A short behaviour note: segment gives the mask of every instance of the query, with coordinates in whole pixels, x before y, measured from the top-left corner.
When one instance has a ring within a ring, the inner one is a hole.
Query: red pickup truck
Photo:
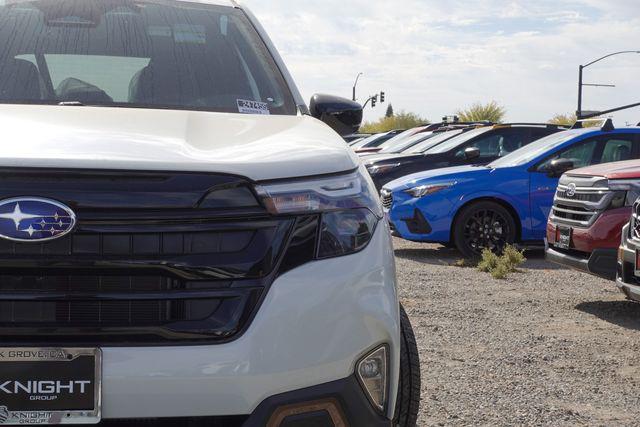
[[[603,164],[570,171],[560,179],[547,227],[547,240],[546,257],[550,261],[612,280],[616,279],[617,257],[617,250],[620,244],[622,227],[629,221],[633,204],[640,195],[640,159],[622,162]]]

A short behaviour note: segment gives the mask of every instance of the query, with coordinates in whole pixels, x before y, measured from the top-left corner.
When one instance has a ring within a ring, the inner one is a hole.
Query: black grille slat
[[[556,195],[560,198],[569,200],[582,201],[594,203],[597,203],[601,201],[606,194],[590,193],[576,193],[572,196],[568,196],[566,190],[562,190],[558,189]]]
[[[240,230],[238,231],[187,233],[139,233],[110,235],[106,234],[78,234],[41,244],[22,244],[0,239],[0,255],[50,255],[54,256],[79,255],[99,255],[114,256],[131,255],[135,256],[154,255],[183,255],[225,253],[232,253],[241,251],[249,245],[255,234],[254,230]]]
[[[88,287],[78,286],[77,280],[53,276],[37,279],[23,275],[22,281],[31,285],[26,287],[15,285],[21,281],[14,277],[3,275],[0,278],[0,299],[5,298],[12,292],[36,291],[43,297],[55,295],[53,291],[62,292],[69,291],[69,296],[77,294],[79,290],[85,291],[92,290],[107,292],[119,292],[125,294],[130,291],[141,292],[149,291],[166,292],[167,300],[113,301],[91,301],[89,296],[86,300],[70,301],[18,301],[0,302],[0,326],[24,324],[43,324],[91,326],[131,326],[159,325],[168,322],[200,320],[213,313],[220,303],[218,297],[207,300],[172,300],[169,290],[185,287],[168,278],[139,277],[93,277]],[[185,310],[191,303],[195,306],[196,318],[190,318]]]

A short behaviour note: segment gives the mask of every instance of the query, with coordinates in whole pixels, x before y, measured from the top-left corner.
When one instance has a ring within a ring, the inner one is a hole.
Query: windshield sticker
[[[249,114],[253,114],[270,115],[268,103],[260,102],[256,101],[244,100],[238,99],[237,101],[238,109],[240,113]]]
[[[204,26],[198,25],[179,24],[174,26],[174,39],[176,43],[206,44],[206,31]]]

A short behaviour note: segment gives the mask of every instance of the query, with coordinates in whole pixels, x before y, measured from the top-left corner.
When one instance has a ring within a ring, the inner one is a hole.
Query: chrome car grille
[[[577,184],[572,182],[566,183],[573,180],[564,178],[564,182],[561,181],[556,192],[550,219],[554,222],[569,225],[576,227],[587,227],[591,226],[608,206],[615,194],[609,187],[602,185],[602,178],[594,178],[590,179],[580,178],[576,178]]]
[[[634,203],[632,214],[631,223],[631,230],[632,236],[634,240],[640,240],[640,199]]]
[[[561,222],[571,223],[575,225],[587,225],[598,215],[598,211],[579,207],[566,205],[556,202],[553,207],[553,213],[555,218]]]
[[[390,210],[393,204],[393,197],[392,193],[388,191],[383,189],[381,192],[381,198],[383,206],[385,210]]]

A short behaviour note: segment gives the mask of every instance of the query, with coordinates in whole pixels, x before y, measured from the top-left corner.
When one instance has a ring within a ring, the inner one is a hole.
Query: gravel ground
[[[640,305],[626,302],[613,283],[546,263],[541,252],[528,253],[529,260],[522,271],[503,281],[493,280],[490,276],[475,269],[450,266],[460,257],[456,252],[436,245],[426,245],[395,240],[401,298],[413,323],[421,356],[422,376],[422,402],[418,426],[463,425],[584,425],[594,426],[640,425]]]

